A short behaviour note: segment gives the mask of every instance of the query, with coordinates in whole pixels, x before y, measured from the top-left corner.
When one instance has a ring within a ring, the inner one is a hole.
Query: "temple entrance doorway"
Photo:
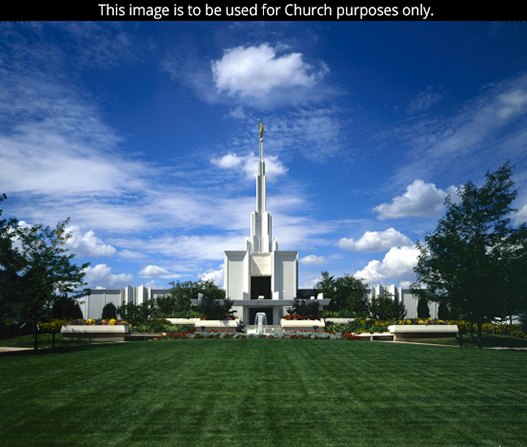
[[[259,296],[263,296],[265,300],[266,299],[272,299],[271,288],[271,276],[251,276],[251,299],[258,299]]]

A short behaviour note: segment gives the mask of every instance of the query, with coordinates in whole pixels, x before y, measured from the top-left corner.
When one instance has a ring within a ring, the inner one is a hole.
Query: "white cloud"
[[[295,87],[312,87],[329,71],[324,63],[318,70],[303,61],[301,53],[277,54],[282,48],[278,47],[272,47],[267,44],[257,46],[239,47],[227,49],[221,59],[212,62],[212,70],[215,87],[220,91],[226,91],[230,95],[238,94],[242,97],[248,96],[262,99],[274,89],[285,89]]]
[[[233,118],[240,119],[246,118],[246,115],[242,107],[240,106],[238,106],[233,109],[229,109],[229,111],[228,115]]]
[[[241,171],[245,173],[245,177],[253,181],[257,173],[257,168],[259,159],[260,158],[252,154],[243,156],[240,156],[235,153],[230,153],[218,159],[210,159],[211,163],[223,169],[233,169],[237,171]],[[265,159],[266,171],[265,169],[266,179],[271,182],[275,181],[277,176],[285,174],[288,170],[279,160],[277,156],[267,155],[266,154]]]
[[[348,250],[355,251],[373,252],[384,251],[395,246],[412,246],[413,244],[411,240],[406,236],[392,228],[391,228],[382,232],[373,231],[366,231],[362,237],[356,241],[352,238],[343,238],[338,241],[337,245],[341,248]]]
[[[438,188],[432,183],[426,183],[419,179],[408,186],[405,193],[401,196],[395,197],[391,204],[384,203],[374,208],[374,212],[380,213],[377,218],[381,220],[413,216],[433,216],[438,215],[444,210],[444,201],[448,193]],[[448,190],[452,193],[455,190],[453,186]]]
[[[116,254],[116,250],[113,246],[103,243],[100,239],[96,237],[94,232],[90,230],[83,235],[78,226],[69,226],[64,230],[71,235],[70,236],[65,245],[75,253],[81,256],[92,256],[96,257],[103,256],[112,256]]]
[[[215,285],[219,287],[223,287],[224,285],[224,264],[222,264],[220,268],[221,269],[216,270],[212,268],[208,269],[205,273],[201,273],[198,275],[200,279],[207,281],[208,280],[213,280]]]
[[[308,255],[299,260],[300,263],[308,265],[317,265],[326,263],[324,256]]]
[[[429,87],[425,90],[421,90],[418,94],[410,103],[408,107],[408,113],[414,113],[423,111],[427,109],[433,104],[441,100],[444,94],[433,92],[431,87]]]
[[[171,275],[167,269],[154,265],[148,265],[148,266],[140,271],[139,274],[140,277],[156,277],[171,278],[175,275]]]
[[[418,177],[470,178],[476,172],[484,172],[498,163],[502,164],[508,159],[520,159],[525,151],[525,131],[527,115],[527,74],[521,75],[484,87],[479,95],[461,106],[457,106],[454,113],[450,116],[433,117],[429,116],[424,120],[411,121],[407,123],[399,123],[392,131],[385,134],[388,138],[397,137],[401,139],[403,144],[410,149],[404,154],[408,162],[400,165],[392,181],[400,185]],[[469,163],[463,162],[470,159]]]
[[[371,285],[379,284],[384,285],[388,278],[391,283],[396,282],[407,284],[415,280],[415,276],[413,269],[417,264],[417,259],[420,252],[413,247],[392,247],[385,256],[382,261],[374,260],[370,261],[364,269],[356,272],[354,276],[362,279],[367,283]]]
[[[519,209],[518,213],[516,213],[514,217],[515,225],[519,225],[523,223],[527,222],[527,205],[525,205],[520,209]]]
[[[89,266],[85,270],[86,274],[84,278],[90,288],[102,287],[107,288],[117,288],[124,287],[133,283],[134,277],[130,274],[113,274],[110,267],[105,264],[99,264],[94,267]]]

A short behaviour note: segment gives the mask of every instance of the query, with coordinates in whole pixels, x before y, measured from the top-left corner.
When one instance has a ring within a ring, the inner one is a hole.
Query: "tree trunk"
[[[34,350],[38,350],[38,323],[36,315],[33,319],[33,324],[34,342]]]
[[[481,321],[478,321],[477,326],[478,324],[477,336],[478,344],[478,348],[482,348],[482,325]]]

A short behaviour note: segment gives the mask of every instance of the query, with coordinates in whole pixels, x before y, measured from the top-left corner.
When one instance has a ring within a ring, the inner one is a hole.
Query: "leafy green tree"
[[[156,300],[148,300],[140,304],[128,303],[117,307],[116,312],[119,317],[134,326],[146,325],[148,321],[159,317],[159,311],[156,304]]]
[[[0,270],[7,273],[1,282],[7,282],[8,290],[12,293],[9,305],[9,312],[13,319],[20,321],[29,321],[33,324],[34,340],[34,348],[38,350],[38,340],[37,336],[39,319],[45,320],[49,319],[54,303],[65,297],[69,299],[74,299],[87,294],[86,285],[83,281],[88,263],[78,266],[72,263],[73,254],[67,254],[68,250],[63,247],[70,235],[64,230],[69,221],[58,222],[56,229],[51,229],[42,225],[36,225],[23,228],[19,226],[9,233],[13,255],[11,259],[0,258]],[[17,240],[17,247],[13,248],[13,240]]]
[[[181,282],[180,281],[168,283],[172,286],[169,290],[168,294],[162,297],[158,297],[157,300],[158,305],[162,314],[167,315],[176,315],[183,316],[191,310],[191,300],[198,298],[199,291],[196,282],[191,281]]]
[[[197,310],[208,319],[214,319],[218,318],[221,319],[232,314],[231,310],[233,302],[232,300],[226,298],[226,294],[224,289],[222,289],[215,284],[213,280],[199,280],[195,285],[196,293],[203,295],[199,303],[196,307]]]
[[[200,312],[207,315],[225,315],[229,313],[232,306],[232,301],[226,299],[225,291],[216,285],[213,280],[200,280],[196,282],[191,281],[183,282],[180,281],[168,283],[172,286],[167,294],[156,299],[157,305],[161,314],[165,316],[176,315],[179,317],[185,317],[193,312]],[[200,294],[204,296],[200,306],[192,306],[192,300],[197,300]],[[225,300],[221,305],[216,301]]]
[[[9,219],[0,219],[0,336],[6,335],[5,324],[12,310],[12,304],[16,299],[18,277],[17,272],[22,268],[23,260],[20,254],[14,247],[15,234],[18,222],[15,218]],[[0,202],[3,202],[8,197],[4,194],[0,194]],[[3,212],[0,208],[0,217]]]
[[[433,233],[425,235],[424,244],[416,244],[420,253],[415,271],[417,280],[412,286],[413,294],[421,298],[446,303],[450,308],[454,308],[477,324],[478,346],[482,348],[481,327],[483,323],[503,314],[518,312],[525,300],[527,261],[527,227],[525,223],[515,228],[510,225],[510,215],[516,211],[511,205],[518,192],[513,190],[512,169],[508,162],[495,172],[486,172],[486,184],[479,188],[470,181],[456,191],[461,202],[454,203],[449,194],[445,200],[446,212]],[[420,288],[421,283],[427,288]]]
[[[371,308],[371,317],[381,320],[403,320],[407,313],[404,305],[396,300],[392,293],[384,291],[381,295],[372,299]]]
[[[208,319],[224,319],[225,317],[232,316],[232,312],[231,310],[233,301],[229,299],[225,298],[215,298],[214,295],[203,295],[196,307],[198,312],[204,316]]]
[[[369,304],[366,295],[366,290],[368,285],[363,283],[361,279],[356,278],[352,275],[345,275],[336,279],[326,271],[321,273],[322,277],[316,286],[317,293],[323,293],[324,298],[332,299],[326,309],[330,311],[336,311],[342,314],[359,317],[369,315]]]

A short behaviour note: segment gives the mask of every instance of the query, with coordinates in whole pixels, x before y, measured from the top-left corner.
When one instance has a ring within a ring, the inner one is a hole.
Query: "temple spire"
[[[268,253],[272,251],[272,222],[271,213],[267,212],[266,207],[266,188],[265,165],[263,158],[263,140],[264,128],[262,123],[258,119],[260,128],[259,141],[259,157],[256,181],[256,211],[251,214],[251,232],[252,250],[256,253]]]

